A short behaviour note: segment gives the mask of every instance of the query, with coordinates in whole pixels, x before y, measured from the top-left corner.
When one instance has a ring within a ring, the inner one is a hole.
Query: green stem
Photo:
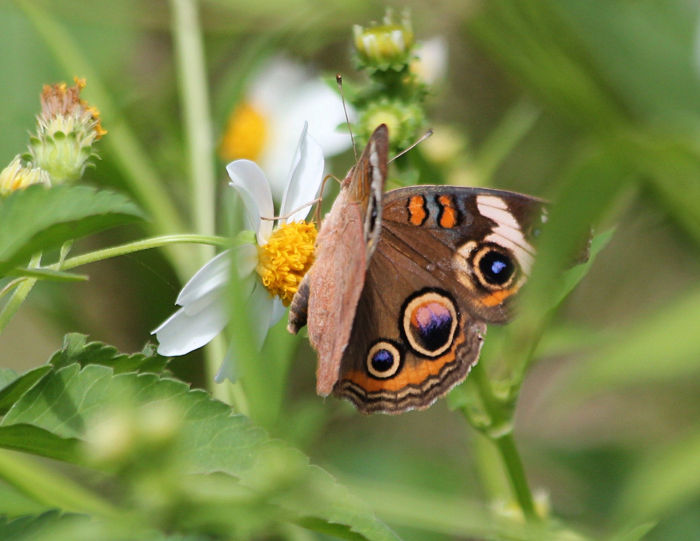
[[[528,484],[522,461],[516,447],[512,429],[512,420],[506,404],[502,403],[494,394],[483,365],[478,363],[471,371],[470,378],[475,382],[485,411],[491,421],[489,430],[485,432],[497,448],[511,486],[514,495],[526,519],[530,521],[537,520],[532,494]]]
[[[215,227],[215,174],[213,154],[213,140],[205,58],[196,0],[171,0],[173,41],[175,46],[177,69],[188,150],[190,171],[189,177],[193,219],[196,230],[204,234],[213,234]],[[219,392],[213,382],[221,360],[222,345],[218,343],[205,348],[204,352],[207,375],[207,381],[211,382],[211,392]],[[202,249],[199,253],[200,265],[211,255],[211,251]]]
[[[66,259],[61,262],[46,267],[55,270],[68,270],[83,265],[111,258],[136,252],[170,245],[187,243],[192,244],[205,244],[213,246],[226,247],[231,245],[230,239],[218,236],[191,234],[178,234],[174,235],[167,235],[145,239],[83,254]]]
[[[0,452],[0,478],[34,500],[51,508],[56,508],[69,512],[83,513],[105,517],[119,517],[117,510],[93,493],[54,471],[45,468],[35,460],[30,460],[19,453],[4,450]]]
[[[0,331],[1,333],[14,315],[27,297],[34,286],[37,280],[36,278],[28,278],[19,283],[7,303],[5,304],[0,312]],[[41,253],[33,255],[28,265],[31,269],[39,267],[41,260]]]
[[[52,270],[68,270],[80,266],[135,252],[177,244],[190,243],[224,247],[230,246],[232,241],[223,237],[192,234],[177,234],[150,238],[91,252],[68,258],[45,267]],[[37,278],[18,278],[16,288],[12,295],[0,312],[0,333],[24,301],[36,283]],[[36,254],[29,262],[28,267],[32,269],[40,269],[41,254]]]
[[[476,152],[474,159],[474,166],[481,182],[487,185],[491,183],[491,177],[515,147],[532,128],[540,115],[540,111],[529,102],[524,100],[517,103],[505,113],[500,122]]]
[[[195,0],[171,0],[173,15],[173,35],[181,96],[181,101],[186,131],[190,171],[189,176],[195,228],[202,234],[213,234],[215,227],[214,214],[215,204],[215,175],[213,155],[213,146],[209,99],[203,47],[196,4]],[[211,255],[203,252],[204,256]]]
[[[516,447],[513,433],[509,432],[501,437],[493,440],[498,449],[506,469],[511,486],[518,502],[525,516],[528,520],[535,520],[538,518],[535,510],[533,497],[528,483],[522,461]]]

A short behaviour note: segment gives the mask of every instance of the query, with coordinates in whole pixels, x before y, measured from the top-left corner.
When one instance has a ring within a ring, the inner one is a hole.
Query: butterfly
[[[529,274],[535,253],[532,240],[546,216],[543,200],[522,194],[492,189],[435,185],[418,185],[384,192],[388,160],[388,130],[384,124],[375,129],[362,155],[342,182],[340,193],[324,219],[317,238],[315,260],[291,302],[287,329],[295,334],[306,324],[310,342],[318,354],[317,393],[322,396],[333,394],[350,400],[361,412],[399,413],[413,409],[425,409],[464,379],[478,359],[488,323],[504,323],[512,316],[512,301]]]

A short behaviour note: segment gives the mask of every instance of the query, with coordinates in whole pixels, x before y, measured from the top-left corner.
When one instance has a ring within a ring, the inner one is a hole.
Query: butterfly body
[[[317,242],[316,260],[291,304],[290,329],[294,332],[307,322],[310,341],[319,354],[317,392],[324,396],[332,392],[353,402],[360,411],[393,413],[426,408],[464,379],[477,360],[488,323],[501,323],[509,320],[512,300],[528,275],[534,254],[531,238],[541,219],[542,201],[525,195],[490,189],[420,185],[382,193],[386,170],[386,127],[376,130],[362,156],[343,183],[340,194],[323,223]]]

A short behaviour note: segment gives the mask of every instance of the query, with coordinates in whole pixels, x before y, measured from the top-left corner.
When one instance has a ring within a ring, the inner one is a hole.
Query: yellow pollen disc
[[[258,247],[258,264],[255,271],[260,275],[263,284],[273,296],[278,296],[285,306],[289,305],[300,284],[303,277],[309,269],[314,260],[314,245],[317,233],[314,223],[295,222],[282,225],[273,232],[266,244]]]
[[[248,103],[243,102],[236,107],[229,117],[219,148],[220,157],[224,160],[245,159],[256,161],[260,156],[267,138],[267,121],[264,115]]]

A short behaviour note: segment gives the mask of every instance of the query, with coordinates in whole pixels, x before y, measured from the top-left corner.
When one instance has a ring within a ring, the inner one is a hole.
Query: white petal
[[[235,188],[242,197],[246,210],[246,218],[249,225],[257,234],[259,244],[265,244],[272,230],[272,220],[261,220],[260,217],[274,217],[274,208],[269,183],[263,172],[255,162],[248,160],[237,160],[228,164],[226,168],[231,180],[230,185]]]
[[[232,262],[238,270],[239,277],[243,278],[253,272],[257,263],[257,248],[251,244],[244,244],[220,253],[198,270],[183,288],[177,298],[176,303],[181,306],[191,305],[212,291],[226,285],[228,281]]]
[[[286,309],[278,298],[272,299],[267,291],[262,287],[256,287],[254,293],[248,300],[246,307],[247,312],[253,314],[252,329],[254,331],[253,338],[258,349],[261,349],[270,327],[278,322],[286,312]],[[237,377],[235,342],[233,340],[230,345],[215,377],[216,383],[222,383],[226,378],[234,383]]]
[[[157,336],[159,343],[157,351],[164,356],[174,356],[183,355],[208,343],[224,328],[228,318],[226,309],[225,296],[220,296],[205,309],[195,314],[188,314],[183,308],[176,312],[156,329],[151,333]]]
[[[321,146],[324,157],[329,157],[344,151],[351,146],[351,139],[347,129],[339,126],[345,123],[345,116],[341,100],[337,92],[333,91],[324,83],[318,80],[311,80],[296,91],[294,100],[290,105],[289,109],[284,116],[280,116],[280,120],[285,126],[285,130],[293,130],[287,133],[294,133],[304,120],[308,121],[309,127],[309,133]],[[348,106],[348,114],[352,122],[355,114],[352,108]]]
[[[308,78],[308,72],[299,64],[282,57],[275,57],[268,62],[256,73],[248,90],[246,99],[260,109],[271,111],[278,110],[280,102],[288,98],[291,91],[301,86]]]
[[[282,223],[304,220],[310,211],[310,206],[301,207],[316,198],[323,178],[324,160],[322,150],[319,144],[308,135],[308,124],[305,122],[297,148],[292,167],[280,210],[280,215],[285,216],[292,211],[298,210],[287,218],[280,221]]]
[[[235,342],[232,341],[227,349],[225,356],[214,379],[216,383],[222,383],[225,379],[229,379],[231,382],[235,382],[237,378],[237,366],[235,360]]]
[[[231,252],[227,250],[216,256],[199,269],[185,285],[177,297],[176,304],[181,306],[185,306],[190,304],[201,298],[214,289],[218,288],[227,283],[231,261]]]
[[[291,161],[297,140],[296,134],[306,120],[309,125],[309,134],[320,144],[325,157],[333,156],[349,148],[352,142],[346,129],[338,128],[345,120],[342,103],[338,95],[319,80],[313,80],[298,86],[291,92],[288,88],[285,95],[280,96],[275,109],[269,116],[269,133],[267,142],[262,152],[259,162],[268,175],[275,200],[279,200],[283,194],[288,176],[288,165]],[[351,108],[349,114],[352,121],[354,112]]]
[[[257,283],[249,299],[249,307],[248,311],[251,315],[251,329],[253,332],[253,339],[257,348],[261,348],[271,325],[271,320],[273,313],[274,299],[261,283]]]
[[[429,85],[434,84],[444,79],[447,68],[448,47],[445,38],[440,35],[429,40],[417,43],[415,51],[417,58],[411,65],[411,70],[424,82]]]
[[[280,319],[287,313],[287,309],[279,298],[275,297],[273,301],[272,316],[271,314],[270,325],[269,323],[270,328],[280,321]]]

